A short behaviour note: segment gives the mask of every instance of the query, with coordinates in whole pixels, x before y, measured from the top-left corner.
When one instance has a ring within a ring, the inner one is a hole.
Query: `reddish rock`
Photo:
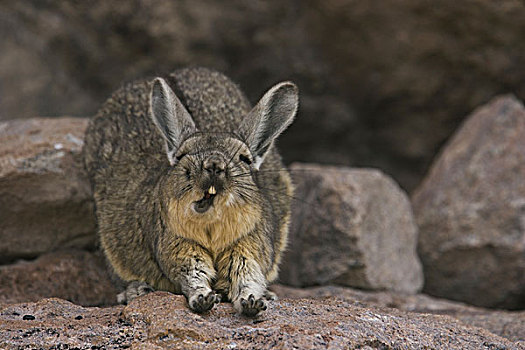
[[[63,251],[45,254],[34,261],[20,261],[13,264],[0,266],[0,304],[37,301],[43,298],[56,297],[68,300],[77,304],[88,306],[95,306],[115,304],[117,292],[112,283],[106,269],[106,263],[100,255],[84,251],[71,250],[67,252]]]
[[[481,306],[515,309],[525,308],[525,109],[520,101],[510,95],[494,99],[485,106],[475,111],[445,146],[435,161],[423,183],[414,194],[412,200],[415,214],[420,230],[418,251],[424,265],[425,279],[424,291],[433,295]]]
[[[484,328],[493,333],[525,346],[525,311],[507,311],[486,309],[467,305],[463,303],[440,299],[423,294],[410,295],[387,292],[378,292],[366,291],[337,286],[324,286],[301,289],[280,285],[275,285],[270,288],[280,297],[285,298],[302,299],[307,298],[312,299],[337,298],[363,306],[372,306],[393,308],[409,312],[426,313],[451,316],[469,325]]]
[[[305,286],[329,284],[337,284],[367,289],[382,290],[382,289],[414,293],[421,289],[423,279],[421,265],[416,253],[417,230],[407,196],[392,179],[378,170],[349,168],[308,164],[293,164],[290,168],[296,187],[295,200],[293,204],[293,212],[289,248],[281,268],[280,282],[296,286]]]
[[[93,247],[95,242],[95,221],[91,189],[84,170],[81,155],[84,133],[87,126],[87,119],[71,118],[37,118],[33,119],[0,122],[0,238],[0,263],[20,258],[32,258],[49,251],[62,247]]]
[[[115,303],[116,290],[108,277],[105,263],[100,255],[81,251],[48,253],[35,261],[0,266],[0,306],[9,304],[36,301],[49,297],[59,297],[84,306],[97,305],[110,305]],[[399,294],[390,292],[378,292],[366,291],[337,286],[326,286],[301,289],[274,284],[271,289],[282,299],[317,299],[336,298],[361,307],[369,306],[394,308],[409,312],[449,315],[467,324],[486,329],[495,334],[516,342],[525,342],[525,312],[494,311],[470,306],[460,303],[435,298],[420,294],[414,295]]]
[[[130,305],[107,308],[89,308],[81,307],[59,299],[45,299],[40,302],[8,305],[0,308],[0,348],[7,349],[24,348],[100,348],[113,349],[133,347],[139,349],[287,349],[291,348],[310,349],[328,348],[333,349],[351,348],[454,349],[519,349],[524,347],[518,342],[513,342],[493,334],[481,328],[469,326],[448,316],[410,313],[385,308],[365,307],[337,298],[328,298],[316,300],[300,299],[286,299],[272,303],[264,316],[254,320],[238,316],[229,304],[219,304],[207,314],[200,315],[189,312],[184,297],[158,292],[134,300]]]

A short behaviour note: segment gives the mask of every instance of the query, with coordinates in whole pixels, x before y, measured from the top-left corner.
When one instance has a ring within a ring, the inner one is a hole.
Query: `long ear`
[[[151,116],[155,124],[160,131],[165,140],[167,155],[171,165],[175,164],[175,153],[184,139],[189,135],[195,132],[195,125],[191,116],[164,79],[160,78],[156,78],[153,83],[150,101]]]
[[[240,129],[241,135],[245,138],[254,159],[254,165],[258,169],[273,142],[292,122],[296,114],[298,107],[298,90],[295,84],[288,82],[283,82],[274,86],[268,90],[257,104],[249,113],[242,122]]]

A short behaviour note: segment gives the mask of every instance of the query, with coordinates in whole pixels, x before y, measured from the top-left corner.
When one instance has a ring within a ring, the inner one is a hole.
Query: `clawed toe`
[[[220,302],[221,296],[212,291],[205,296],[201,294],[189,300],[189,305],[192,310],[197,313],[201,313],[205,312],[209,310],[216,304]]]
[[[250,294],[248,298],[249,299],[242,298],[241,297],[240,302],[242,309],[242,314],[246,316],[253,317],[260,313],[262,311],[266,310],[267,306],[266,302],[263,298],[255,299],[254,295]]]

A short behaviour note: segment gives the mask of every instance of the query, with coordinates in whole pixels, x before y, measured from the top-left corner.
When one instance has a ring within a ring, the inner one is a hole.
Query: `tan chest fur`
[[[214,257],[237,240],[252,231],[261,218],[261,211],[259,205],[249,204],[228,204],[226,200],[221,201],[215,205],[212,212],[203,214],[198,214],[190,213],[188,209],[181,210],[181,203],[173,199],[168,208],[168,224],[171,231],[176,236],[187,238],[195,241],[210,251]]]

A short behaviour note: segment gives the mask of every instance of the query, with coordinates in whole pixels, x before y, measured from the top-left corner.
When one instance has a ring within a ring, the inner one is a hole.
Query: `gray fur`
[[[218,300],[229,300],[239,312],[253,316],[266,309],[268,293],[267,284],[276,278],[280,260],[287,241],[290,200],[293,189],[288,175],[273,144],[275,139],[292,121],[297,109],[297,88],[291,83],[282,83],[269,90],[253,110],[237,86],[222,74],[203,68],[182,69],[162,78],[133,82],[116,91],[91,121],[86,134],[84,153],[86,166],[93,185],[101,245],[115,273],[130,285],[119,299],[126,301],[149,291],[147,286],[185,295],[190,308],[196,312],[208,311]]]
[[[196,131],[194,122],[189,114],[167,83],[161,78],[154,79],[151,96],[151,115],[155,123],[165,140],[168,159],[173,166],[174,163],[174,153],[179,147],[183,140]]]
[[[297,111],[298,103],[298,97],[297,88],[292,82],[283,82],[272,87],[261,99],[244,120],[240,128],[241,132],[245,138],[255,159],[255,164],[258,169],[272,143],[292,122]]]

